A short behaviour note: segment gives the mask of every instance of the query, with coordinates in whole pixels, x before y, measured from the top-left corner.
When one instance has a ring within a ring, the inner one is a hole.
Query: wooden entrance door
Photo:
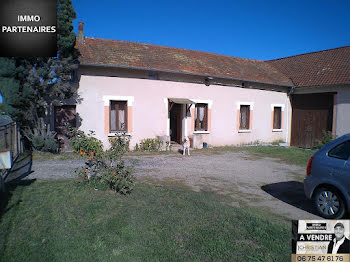
[[[292,120],[291,141],[291,145],[306,148],[313,148],[323,136],[323,131],[332,131],[333,113],[333,94],[329,93],[322,94],[308,94],[292,95]]]
[[[170,112],[170,133],[171,141],[174,141],[180,144],[181,144],[182,136],[182,105],[180,104],[175,104],[177,103],[173,104],[171,109]]]

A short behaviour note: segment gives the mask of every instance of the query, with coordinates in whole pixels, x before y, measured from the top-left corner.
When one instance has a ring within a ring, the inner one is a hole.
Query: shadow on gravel
[[[263,190],[272,196],[286,203],[315,215],[318,215],[316,210],[313,206],[312,201],[306,198],[304,191],[303,183],[295,181],[289,181],[285,182],[281,182],[262,186],[261,189]]]

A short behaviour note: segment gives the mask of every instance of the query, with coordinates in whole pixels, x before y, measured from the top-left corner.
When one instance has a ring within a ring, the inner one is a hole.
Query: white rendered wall
[[[103,97],[110,96],[133,97],[132,111],[131,149],[144,138],[154,138],[158,136],[168,135],[168,125],[167,98],[184,98],[211,101],[211,127],[209,133],[203,135],[204,141],[213,146],[245,144],[256,141],[267,142],[278,140],[289,140],[290,118],[291,110],[289,100],[286,93],[280,92],[215,85],[206,86],[202,84],[155,80],[87,75],[81,75],[80,83],[78,92],[82,101],[77,107],[77,111],[82,119],[80,129],[86,132],[94,129],[97,138],[103,141],[104,145],[108,146],[108,136],[105,129],[105,105]],[[238,129],[238,109],[240,103],[252,103],[251,120],[251,131],[247,133],[240,133]],[[272,109],[274,104],[283,105],[284,109],[282,113],[282,130],[273,133],[272,126]],[[187,135],[191,136],[193,132],[192,124],[193,120],[190,116],[187,120]]]

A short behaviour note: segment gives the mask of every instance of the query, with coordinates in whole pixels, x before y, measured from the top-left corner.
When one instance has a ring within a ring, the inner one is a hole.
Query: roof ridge
[[[345,48],[349,48],[350,46],[350,45],[346,45],[348,46],[344,46],[333,48],[322,50],[316,51],[300,54],[289,56],[284,57],[275,59],[267,60],[263,61],[265,62],[269,62],[273,61],[282,60],[288,58],[290,58],[300,56],[312,54],[317,53],[325,52],[338,49]]]
[[[139,44],[152,46],[164,48],[175,49],[187,51],[195,52],[203,54],[208,54],[223,57],[225,57],[237,59],[255,61],[261,62],[265,62],[267,61],[257,59],[245,58],[238,57],[234,56],[227,55],[215,53],[214,52],[195,50],[186,48],[178,47],[174,47],[156,44],[146,43],[138,42],[134,41],[130,41],[113,39],[100,38],[92,37],[86,37],[84,38],[101,40],[110,41],[121,42],[130,43],[134,43]]]

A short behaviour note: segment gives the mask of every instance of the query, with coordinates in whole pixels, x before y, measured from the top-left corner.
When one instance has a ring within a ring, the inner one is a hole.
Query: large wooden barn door
[[[291,145],[304,148],[311,148],[316,145],[319,139],[321,139],[323,135],[323,131],[332,131],[333,113],[333,94],[329,93],[324,93],[320,94],[300,94],[292,96],[292,122]]]

